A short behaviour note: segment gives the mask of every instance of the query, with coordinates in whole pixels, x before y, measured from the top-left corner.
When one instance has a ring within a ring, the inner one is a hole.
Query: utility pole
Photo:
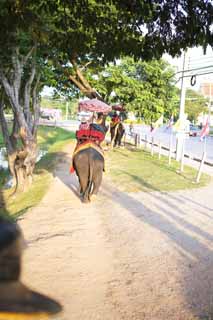
[[[211,121],[211,114],[212,100],[212,84],[210,81],[210,85],[209,98],[209,108],[208,112],[209,110],[208,115],[208,121],[210,127]]]
[[[183,57],[183,64],[181,80],[181,86],[180,101],[179,118],[181,126],[180,127],[177,133],[176,154],[176,160],[178,160],[178,162],[181,158],[182,152],[183,149],[184,151],[183,145],[185,141],[185,105],[186,85],[186,79],[184,76],[185,69],[186,63],[186,52],[185,50]]]

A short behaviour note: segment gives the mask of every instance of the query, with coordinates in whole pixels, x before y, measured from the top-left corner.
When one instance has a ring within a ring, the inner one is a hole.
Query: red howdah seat
[[[82,129],[77,131],[76,132],[76,136],[77,140],[88,140],[102,142],[104,139],[105,138],[105,134],[103,132],[91,129],[84,130]]]

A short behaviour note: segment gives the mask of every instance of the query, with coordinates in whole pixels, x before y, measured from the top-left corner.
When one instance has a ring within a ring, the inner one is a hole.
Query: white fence
[[[146,134],[142,134],[134,133],[130,134],[129,132],[126,132],[124,138],[124,146],[128,143],[135,146],[135,148],[142,148],[145,150],[150,151],[151,155],[157,154],[159,160],[161,159],[161,155],[167,156],[168,158],[168,165],[171,165],[172,159],[172,158],[175,159],[176,155],[176,147],[175,149],[173,143],[172,138],[172,134],[170,140],[169,147],[165,146],[160,139],[155,138],[154,136],[150,136]],[[185,154],[185,149],[183,144],[183,146],[182,153],[180,163],[180,168],[179,172],[183,172],[184,170],[184,166],[185,158],[189,158],[198,162],[199,164],[198,171],[195,180],[196,183],[199,183],[204,164],[206,164],[213,167],[213,163],[206,161],[206,152],[204,151],[201,159],[199,159],[195,157],[189,157],[189,155]]]

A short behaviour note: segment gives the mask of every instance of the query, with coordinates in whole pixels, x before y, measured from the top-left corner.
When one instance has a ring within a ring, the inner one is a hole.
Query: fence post
[[[138,145],[138,134],[135,134],[134,138],[134,142],[136,149]]]
[[[182,149],[181,160],[180,172],[183,172],[184,170],[184,158],[185,144],[185,140],[184,140],[182,145]]]
[[[172,132],[170,136],[169,149],[169,159],[167,160],[169,160],[168,164],[171,165],[172,151]]]
[[[147,135],[145,133],[145,143],[144,148],[146,151],[147,147]]]
[[[152,137],[151,144],[151,156],[155,155],[154,154],[154,137]]]
[[[162,145],[160,140],[159,145],[159,153],[158,158],[160,161],[161,155],[161,151]]]
[[[203,167],[206,157],[206,153],[204,150],[203,155],[199,168],[196,179],[196,183],[199,183]]]
[[[138,143],[140,149],[141,147],[141,136],[142,135],[138,134]]]

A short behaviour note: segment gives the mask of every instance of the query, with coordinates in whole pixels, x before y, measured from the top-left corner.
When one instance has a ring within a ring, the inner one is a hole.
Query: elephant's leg
[[[111,143],[112,143],[114,136],[114,131],[111,129],[110,133],[111,137]]]
[[[115,147],[119,145],[119,133],[118,131],[115,139],[115,144],[114,145]]]
[[[122,132],[119,136],[118,145],[121,146],[122,136],[123,138],[123,134]]]
[[[82,174],[79,178],[80,186],[80,196],[82,197],[82,201],[84,202],[88,202],[88,200],[89,202],[87,189],[88,185],[88,175],[85,175],[85,173],[82,177]]]
[[[85,195],[87,188],[88,182],[89,170],[88,166],[85,165],[86,159],[80,159],[80,161],[76,161],[75,166],[77,175],[79,180],[80,188],[80,196],[81,196],[83,201],[84,201]]]
[[[101,172],[97,172],[96,175],[93,180],[93,186],[92,195],[97,195],[98,192],[102,181],[102,174],[103,168]]]
[[[86,184],[85,179],[81,178],[82,179],[79,178],[80,192],[80,196],[83,195],[84,191],[85,193],[86,188]]]

